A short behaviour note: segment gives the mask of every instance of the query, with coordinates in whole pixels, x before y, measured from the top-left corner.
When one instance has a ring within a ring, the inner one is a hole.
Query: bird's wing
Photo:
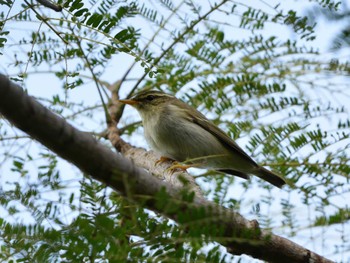
[[[185,110],[182,112],[186,112],[187,118],[190,121],[200,126],[204,129],[208,131],[214,136],[226,147],[233,152],[237,153],[240,156],[251,163],[255,166],[257,166],[256,162],[236,143],[224,132],[214,124],[207,119],[204,115],[195,109],[185,103],[181,103],[181,107]]]

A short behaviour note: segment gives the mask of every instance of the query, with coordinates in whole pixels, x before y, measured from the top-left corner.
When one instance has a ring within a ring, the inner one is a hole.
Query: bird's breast
[[[161,114],[158,118],[148,119],[147,123],[144,123],[145,135],[147,142],[152,149],[164,156],[181,162],[184,161],[189,161],[195,163],[200,163],[207,167],[216,167],[218,160],[223,160],[228,153],[226,149],[216,137],[198,125],[185,118],[170,114]]]

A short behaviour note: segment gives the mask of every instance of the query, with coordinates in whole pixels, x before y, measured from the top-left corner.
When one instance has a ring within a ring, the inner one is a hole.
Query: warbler
[[[162,156],[162,160],[169,159],[181,162],[190,162],[191,166],[215,170],[240,177],[245,179],[249,179],[249,175],[255,175],[277,187],[281,188],[286,182],[282,177],[271,171],[259,165],[235,142],[223,131],[196,109],[190,106],[184,102],[169,94],[159,91],[152,90],[140,92],[130,99],[118,100],[122,103],[128,104],[134,107],[139,113],[142,119],[145,137],[150,147]],[[182,166],[186,168],[190,166]]]

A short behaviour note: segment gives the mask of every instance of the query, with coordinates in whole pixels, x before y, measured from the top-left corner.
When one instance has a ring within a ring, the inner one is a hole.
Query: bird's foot
[[[171,161],[172,162],[176,162],[176,161],[170,158],[163,156],[161,156],[160,159],[155,162],[156,165],[161,164],[165,162]]]
[[[167,167],[166,171],[171,171],[169,172],[173,173],[178,170],[183,171],[181,172],[186,172],[188,168],[200,166],[200,164],[187,164],[189,165],[182,164],[170,158],[163,156],[161,156],[160,159],[155,162],[156,165],[161,164],[167,162],[172,162],[172,164],[168,169]]]
[[[174,162],[172,166],[167,169],[169,171],[173,173],[177,170],[179,170],[183,172],[185,172],[190,168],[199,166],[199,164],[190,164],[186,165],[178,163],[179,162]]]

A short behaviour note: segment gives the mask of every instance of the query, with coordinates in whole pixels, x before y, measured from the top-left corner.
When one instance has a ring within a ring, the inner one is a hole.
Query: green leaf
[[[337,224],[343,223],[350,220],[350,209],[339,209],[336,213],[332,214],[333,215],[317,217],[315,221],[314,226],[323,226]]]
[[[94,27],[98,27],[98,26],[101,22],[103,18],[103,16],[99,14],[95,13],[94,14],[93,13],[87,21],[86,24],[90,26],[90,25]]]
[[[115,35],[114,38],[122,42],[126,41],[124,39],[125,37],[128,33],[128,29],[124,29],[122,30]]]
[[[88,12],[90,10],[87,8],[83,8],[74,13],[74,16],[79,17],[83,15],[83,14]]]

